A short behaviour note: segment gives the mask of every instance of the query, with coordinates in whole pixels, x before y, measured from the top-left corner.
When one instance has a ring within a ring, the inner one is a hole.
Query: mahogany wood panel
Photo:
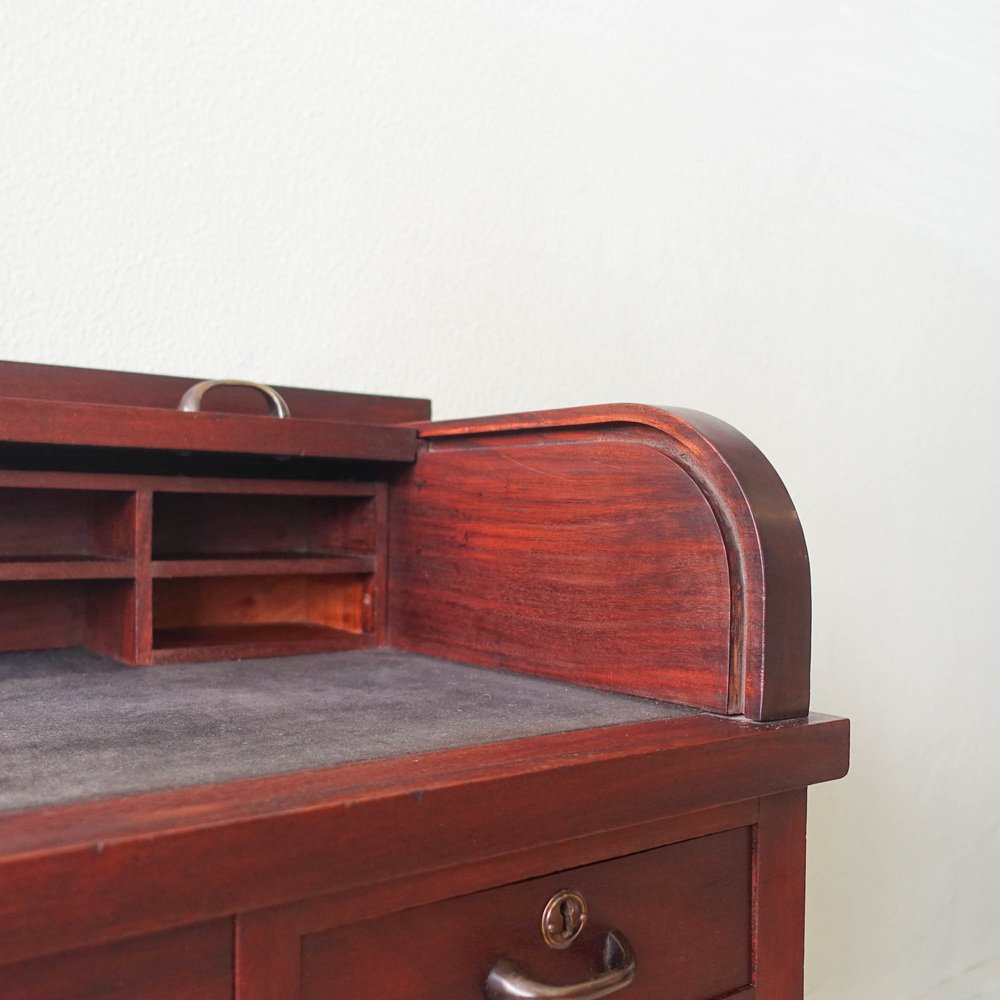
[[[191,626],[157,630],[154,634],[151,662],[155,664],[184,663],[207,660],[235,660],[330,652],[339,650],[369,648],[375,645],[375,638],[371,634],[352,632],[309,623],[281,622],[234,625]]]
[[[806,827],[806,792],[804,788],[761,799],[755,845],[754,880],[756,901],[754,976],[760,1000],[784,1000],[801,997],[803,990]]]
[[[231,920],[220,920],[93,948],[64,952],[41,959],[0,967],[0,994],[6,1000],[233,1000],[233,926]]]
[[[605,932],[618,927],[637,951],[637,977],[628,994],[636,1000],[707,1000],[750,984],[751,832],[744,828],[455,899],[307,937],[302,941],[301,1000],[323,1000],[336,995],[362,1000],[479,1000],[486,976],[499,954],[509,956],[536,979],[563,984],[590,980]],[[580,891],[588,902],[591,915],[579,941],[562,952],[545,947],[538,932],[541,912],[550,895],[564,887]]]
[[[154,582],[153,613],[154,630],[204,626],[258,624],[309,624],[355,632],[363,631],[363,609],[364,581],[362,577],[345,575],[317,576],[304,574],[300,575],[158,579]]]
[[[152,661],[153,633],[152,578],[151,574],[153,498],[152,490],[140,483],[136,495],[136,574],[134,596],[134,646],[127,643],[123,646],[123,661],[148,666]],[[134,649],[134,659],[127,654]]]
[[[131,558],[132,540],[128,531],[128,507],[131,497],[127,491],[66,490],[8,488],[5,475],[0,471],[0,574],[4,573],[6,564],[34,560]]]
[[[221,494],[246,494],[296,496],[301,495],[360,497],[371,496],[382,487],[380,483],[345,481],[307,481],[266,479],[160,475],[118,474],[103,472],[80,472],[3,469],[0,473],[0,486],[26,489],[115,491],[122,492],[137,490],[164,492]]]
[[[621,829],[836,778],[847,772],[847,721],[819,717],[763,726],[737,719],[702,715],[558,735],[275,777],[0,816],[0,962],[83,945],[473,863],[565,841],[569,837]],[[531,822],[498,822],[499,803],[513,804]],[[88,899],[86,921],[65,900]]]
[[[808,711],[811,607],[808,558],[798,516],[777,473],[753,443],[735,429],[715,418],[690,410],[669,411],[649,406],[609,405],[421,425],[421,435],[433,443],[451,441],[458,447],[501,448],[520,440],[557,440],[588,435],[644,443],[662,453],[683,469],[704,496],[715,515],[725,546],[731,585],[730,686],[727,710],[763,720],[802,716]]]
[[[281,911],[267,910],[238,914],[236,922],[235,978],[237,1000],[298,1000],[300,993],[301,943],[293,911],[287,908]]]
[[[560,870],[580,866],[755,824],[758,816],[756,799],[645,824],[564,839],[528,850],[421,875],[242,915],[237,920],[237,979],[239,1000],[296,1000],[300,995],[300,938],[315,934],[455,897],[494,888]]]
[[[0,580],[16,581],[41,580],[74,580],[127,579],[134,576],[135,568],[134,560],[124,559],[76,557],[70,556],[56,559],[40,558],[25,558],[0,561]]]
[[[187,378],[14,362],[0,362],[0,396],[176,409],[185,390],[204,378]],[[323,420],[387,424],[425,420],[430,417],[430,402],[425,399],[386,396],[275,386],[287,401],[295,417]],[[254,414],[266,414],[266,401],[255,391],[220,386],[206,395],[203,404],[204,410]]]
[[[137,662],[139,654],[139,628],[136,603],[136,585],[130,580],[121,581],[98,588],[89,586],[85,594],[85,626],[81,643],[93,651],[127,662]]]
[[[290,456],[390,462],[413,462],[416,448],[416,431],[402,426],[347,423],[209,412],[185,413],[161,409],[0,397],[0,441],[128,449]]]
[[[232,494],[157,492],[154,496],[153,559],[227,555],[319,555],[350,551],[375,553],[375,518],[372,500],[368,498],[244,493],[239,495]]]
[[[207,559],[159,559],[152,563],[151,570],[154,578],[182,578],[224,576],[282,575],[369,574],[375,571],[376,561],[375,555],[340,555],[318,556],[290,553],[286,556],[255,554],[244,557],[222,557]]]
[[[712,509],[692,479],[674,461],[642,443],[592,440],[549,443],[541,436],[512,442],[476,440],[465,447],[433,442],[412,471],[394,486],[391,499],[389,616],[390,643],[401,648],[725,711],[729,702],[730,584],[725,547]]]
[[[83,644],[86,628],[88,594],[106,581],[59,580],[55,581],[14,581],[0,582],[0,651],[66,648]]]

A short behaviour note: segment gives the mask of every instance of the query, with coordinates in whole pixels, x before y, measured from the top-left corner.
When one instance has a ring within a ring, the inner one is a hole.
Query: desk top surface
[[[313,769],[555,733],[696,714],[674,705],[384,649],[269,659],[142,668],[126,667],[82,650],[46,651],[0,655],[0,811],[10,811]]]

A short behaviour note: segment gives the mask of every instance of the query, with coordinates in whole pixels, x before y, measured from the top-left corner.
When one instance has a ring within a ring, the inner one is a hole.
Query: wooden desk
[[[222,388],[205,397],[235,413],[174,413],[186,380],[3,364],[0,371],[0,710],[5,781],[0,784],[0,996],[36,1000],[375,998],[405,1000],[515,996],[513,962],[541,985],[602,981],[624,997],[693,1000],[734,996],[788,1000],[801,996],[806,786],[846,773],[847,721],[809,714],[809,582],[805,547],[792,504],[767,460],[735,430],[704,415],[627,405],[432,424],[426,402],[283,389],[294,416],[286,422],[256,413],[253,394]],[[535,996],[608,996],[608,991],[544,992]]]

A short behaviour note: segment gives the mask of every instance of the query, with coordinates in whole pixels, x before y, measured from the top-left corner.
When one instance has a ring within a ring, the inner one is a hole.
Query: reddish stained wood
[[[148,540],[150,496],[146,491],[110,495],[126,498],[112,518],[107,518],[98,528],[108,549],[129,555],[133,578],[111,586],[89,589],[86,595],[86,627],[83,640],[88,649],[131,663],[143,662],[145,629],[142,612],[147,609],[143,603],[148,587]]]
[[[540,434],[537,440],[472,442],[466,447],[432,445],[409,474],[394,486],[391,507],[389,620],[392,646],[725,711],[729,689],[729,576],[724,545],[713,513],[700,490],[677,464],[642,443],[593,440],[565,442]]]
[[[0,493],[5,488],[59,490],[78,490],[127,492],[142,490],[164,493],[260,495],[295,496],[364,497],[373,496],[383,484],[349,481],[310,481],[207,477],[139,475],[125,474],[18,470],[4,468],[0,473]]]
[[[755,982],[760,1000],[792,1000],[803,996],[806,824],[806,792],[804,788],[761,799],[755,842],[754,880],[756,904],[754,925],[755,951]]]
[[[747,985],[750,979],[750,835],[746,827],[453,899],[380,918],[377,924],[359,923],[303,938],[300,992],[303,1000],[318,1000],[337,992],[362,1000],[436,1000],[441,997],[479,996],[488,971],[501,953],[512,958],[535,978],[556,983],[585,982],[593,977],[595,959],[607,930],[619,927],[636,950],[639,972],[628,992],[638,1000],[657,1000],[667,994],[680,1000],[714,997]],[[543,944],[538,928],[542,907],[555,891],[569,886],[583,893],[591,912],[580,941],[565,951],[554,951]]]
[[[539,440],[586,430],[646,443],[674,460],[698,487],[713,510],[724,541],[732,584],[729,710],[762,720],[800,716],[808,711],[811,613],[808,558],[797,514],[777,473],[751,441],[722,421],[696,411],[620,404],[419,425],[421,436],[435,443],[456,439],[464,446],[495,447],[519,434]]]
[[[322,556],[350,552],[374,554],[375,548],[373,503],[371,497],[273,494],[266,493],[216,494],[202,490],[190,493],[159,491],[154,494],[153,559],[191,559],[221,556]]]
[[[86,624],[87,595],[95,588],[105,588],[108,581],[85,581],[73,580],[39,581],[0,581],[0,651],[66,648],[83,644]]]
[[[153,494],[149,488],[140,485],[135,495],[135,534],[136,576],[133,594],[133,639],[122,646],[122,660],[140,665],[148,665],[152,662],[153,630],[152,578],[151,573],[153,506]]]
[[[821,717],[762,727],[736,719],[696,716],[348,766],[319,771],[0,817],[0,932],[0,960],[10,960],[308,897],[510,854],[566,838],[568,802],[581,829],[591,833],[627,827],[839,777],[847,770],[848,723]],[[515,803],[531,823],[497,823],[497,803]],[[63,905],[68,897],[91,900],[85,923]],[[263,844],[280,845],[280,850],[260,850]]]
[[[86,616],[82,644],[93,651],[122,660],[135,661],[137,654],[136,641],[135,587],[133,581],[129,580],[106,585],[100,588],[90,587],[85,594]]]
[[[135,570],[134,561],[126,559],[89,559],[82,557],[67,557],[56,560],[50,560],[42,558],[11,561],[6,560],[0,561],[0,580],[18,581],[41,580],[57,580],[118,579],[133,577]]]
[[[289,912],[256,911],[238,915],[236,926],[235,975],[237,997],[241,1000],[301,1000],[301,943],[293,915]]]
[[[0,471],[0,573],[12,569],[20,560],[40,562],[47,559],[55,563],[63,558],[76,561],[91,559],[95,561],[130,558],[132,549],[128,520],[131,495],[128,491],[77,490],[71,492],[33,488],[8,488],[12,485]]]
[[[456,896],[482,891],[549,873],[605,860],[755,824],[758,816],[757,799],[594,834],[581,830],[568,830],[565,838],[527,850],[339,893],[259,912],[260,923],[272,922],[275,947],[284,949],[283,936],[295,938],[362,921],[368,921],[414,906],[422,906]]]
[[[224,557],[201,559],[155,559],[152,564],[152,574],[154,578],[185,578],[222,576],[285,575],[369,574],[375,571],[376,560],[374,555],[328,555],[290,554],[285,558],[263,554],[258,557]],[[0,567],[1,576],[5,567]]]
[[[173,1000],[233,1000],[233,928],[231,920],[220,920],[88,949],[70,951],[41,959],[0,967],[0,990],[5,1000]]]
[[[7,361],[0,363],[0,396],[176,409],[184,390],[203,379],[45,365]],[[388,424],[425,420],[430,417],[430,401],[422,399],[275,386],[288,403],[295,417],[320,420]],[[266,402],[261,395],[251,390],[219,386],[206,395],[203,404],[204,410],[251,414],[266,414]]]
[[[343,928],[324,939],[347,964],[359,962],[372,934],[412,921],[396,952],[421,942],[410,962],[440,957],[455,938],[428,914],[457,911],[455,937],[487,918],[496,885],[691,836],[711,840],[719,823],[754,828],[754,969],[757,982],[728,995],[782,1000],[801,995],[804,785],[845,773],[848,733],[845,722],[819,718],[772,726],[698,716],[0,817],[0,961],[90,947],[13,967],[32,998],[53,996],[204,998],[212,972],[189,987],[152,938],[108,946],[111,939],[213,918],[226,928],[226,946],[205,961],[225,970],[224,995],[232,995],[230,914],[241,912],[237,988],[244,1000],[299,998],[299,940],[304,932]],[[574,669],[573,679],[619,688],[632,666],[667,697],[766,719],[805,712],[808,704],[808,568],[800,529],[784,488],[760,453],[733,429],[705,415],[640,407],[596,408],[421,426],[428,450],[393,498],[394,549],[411,559],[391,581],[404,633],[440,645],[428,651],[537,671]],[[82,642],[138,662],[205,655],[185,642],[208,642],[213,656],[289,653],[331,633],[368,644],[386,638],[386,486],[14,472],[0,474],[0,485],[31,492],[50,513],[0,490],[20,539],[0,559],[13,575],[95,573],[112,558],[134,564],[135,579],[0,582],[0,625],[12,642],[43,634],[46,646]],[[421,401],[360,401],[352,414],[328,394],[316,394],[325,425],[307,430],[267,419],[168,413],[188,381],[0,364],[0,386],[51,401],[0,400],[10,441],[217,450],[213,466],[256,473],[269,459],[226,458],[227,450],[281,455],[293,440],[309,455],[384,457],[387,428],[369,425],[426,418]],[[714,900],[683,973],[711,967],[713,935],[741,948],[741,979],[747,979],[750,863],[746,830],[740,871],[689,863],[656,894],[669,902],[691,874],[714,878],[677,909],[682,922]],[[375,564],[346,598],[312,601],[288,592],[325,586],[322,575],[289,584],[290,553],[320,559],[332,552],[358,553]],[[199,571],[204,592],[183,594],[181,577],[160,582],[161,649],[153,650],[153,492],[171,496],[160,575]],[[664,912],[659,904],[643,919],[628,878],[614,878],[624,914],[652,927]],[[269,514],[283,505],[304,533],[288,548]],[[221,391],[208,399],[246,413],[261,403],[253,394]],[[257,609],[228,625],[231,585]],[[266,595],[230,573],[271,572]],[[92,969],[121,963],[125,979],[95,981]],[[197,421],[189,439],[177,439],[178,418]],[[190,527],[208,519],[214,528],[199,541]],[[603,615],[617,634],[587,631]],[[377,925],[344,926],[410,909]],[[471,892],[488,897],[482,911],[471,897],[438,903]],[[527,822],[503,822],[510,802]],[[338,515],[314,520],[312,510],[333,506]],[[429,575],[445,566],[443,592]],[[694,840],[669,852],[706,850]],[[557,635],[559,616],[578,623]],[[661,871],[639,877],[642,892]],[[472,519],[481,535],[462,538]],[[189,502],[176,494],[216,494]]]
[[[400,426],[340,423],[292,418],[287,419],[226,413],[184,413],[162,409],[2,397],[0,401],[0,441],[117,448],[132,448],[175,451],[301,456],[389,462],[413,462],[417,436],[412,429]]]
[[[379,484],[374,501],[374,516],[371,528],[374,543],[375,561],[374,573],[366,577],[364,594],[362,600],[363,615],[362,624],[364,631],[372,634],[377,645],[385,645],[388,640],[388,614],[389,492],[387,484]],[[346,519],[345,529],[346,537],[337,541],[359,545],[362,539],[368,536],[368,523],[364,521]]]
[[[385,561],[386,484],[251,481],[0,471],[0,588],[3,581],[122,581],[114,586],[85,585],[8,590],[7,608],[0,611],[0,649],[55,648],[83,644],[96,651],[133,664],[280,655],[366,646],[384,638],[385,609],[381,598]],[[155,554],[192,557],[151,561]],[[330,552],[330,545],[348,550],[345,554]],[[234,625],[246,625],[242,637]]]
[[[161,631],[253,625],[307,625],[358,633],[362,632],[362,600],[366,584],[361,576],[337,574],[321,576],[299,574],[276,576],[208,576],[201,578],[158,579],[154,582],[153,601],[153,619],[154,633]]]
[[[153,664],[183,663],[207,660],[233,660],[284,656],[309,653],[322,653],[340,650],[370,648],[376,644],[372,635],[306,623],[283,622],[234,625],[213,625],[154,630],[152,658]]]

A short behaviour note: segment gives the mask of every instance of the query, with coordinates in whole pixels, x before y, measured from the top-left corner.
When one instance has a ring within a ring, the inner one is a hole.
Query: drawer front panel
[[[71,951],[0,967],[0,995],[6,1000],[178,1000],[229,1000],[233,995],[233,923],[226,919],[102,946]]]
[[[481,1000],[487,973],[500,956],[508,956],[533,978],[549,983],[564,984],[585,981],[596,975],[606,931],[617,928],[628,938],[637,956],[636,980],[620,992],[624,1000],[709,1000],[748,985],[751,977],[751,829],[742,828],[410,910],[375,920],[337,928],[301,939],[301,998],[309,1000]],[[589,905],[589,918],[579,938],[566,950],[552,950],[541,940],[541,913],[550,896],[563,887],[580,891]]]

